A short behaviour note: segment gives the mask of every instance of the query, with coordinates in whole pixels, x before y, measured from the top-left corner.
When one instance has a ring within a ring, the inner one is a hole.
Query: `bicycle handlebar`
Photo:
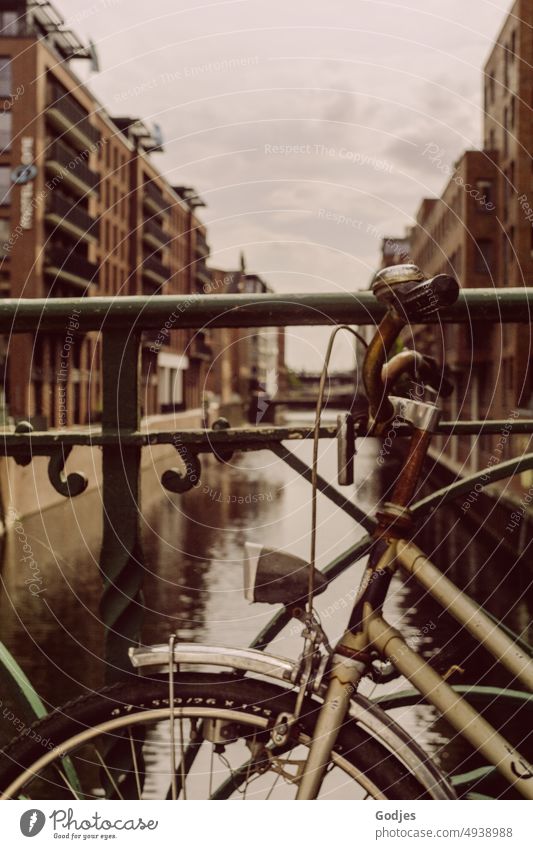
[[[398,316],[404,319],[406,323],[424,320],[433,315],[443,308],[451,306],[457,299],[459,292],[459,285],[453,277],[444,274],[440,274],[426,280],[418,267],[410,264],[385,268],[375,275],[372,285],[372,290],[377,299],[386,304],[395,311]]]
[[[457,299],[459,292],[459,285],[454,278],[444,274],[440,274],[427,280],[418,267],[412,263],[384,268],[375,275],[371,288],[377,299],[389,307],[368,347],[363,366],[363,380],[369,404],[371,423],[377,425],[390,421],[394,414],[393,408],[388,398],[386,381],[386,371],[382,374],[388,354],[405,325],[411,322],[423,321],[445,307],[451,306]]]

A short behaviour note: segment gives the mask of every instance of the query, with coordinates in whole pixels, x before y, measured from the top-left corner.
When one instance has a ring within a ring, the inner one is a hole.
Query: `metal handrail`
[[[43,330],[63,330],[68,313],[74,308],[79,309],[84,330],[136,328],[140,330],[160,328],[172,313],[180,315],[176,326],[183,328],[216,327],[301,326],[341,324],[374,325],[385,313],[385,307],[377,302],[370,290],[350,293],[329,293],[302,295],[197,295],[142,297],[47,299],[0,299],[0,332],[29,332],[38,326]],[[533,288],[507,288],[503,289],[467,289],[462,291],[455,305],[431,317],[426,323],[474,323],[478,322],[529,323],[533,320]]]

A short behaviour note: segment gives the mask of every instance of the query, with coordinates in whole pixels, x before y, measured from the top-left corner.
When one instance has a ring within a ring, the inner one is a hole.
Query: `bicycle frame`
[[[484,755],[525,798],[533,799],[533,769],[519,753],[427,663],[406,642],[400,633],[389,625],[381,614],[381,607],[392,576],[398,567],[403,567],[516,678],[529,690],[533,691],[533,662],[500,627],[493,622],[479,607],[440,572],[411,541],[391,539],[376,561],[373,557],[363,579],[363,590],[355,604],[354,611],[363,608],[362,619],[357,632],[348,631],[336,648],[328,693],[319,716],[307,766],[302,776],[298,799],[308,799],[316,797],[322,779],[321,762],[327,763],[338,729],[344,720],[345,712],[362,677],[368,671],[370,650],[374,649],[391,662],[427,701],[436,708],[455,730]]]
[[[433,565],[416,546],[403,538],[412,528],[411,504],[439,415],[436,407],[417,400],[389,397],[383,376],[387,356],[406,322],[391,308],[380,324],[368,349],[363,367],[363,376],[374,433],[379,436],[396,415],[410,422],[412,430],[408,451],[391,499],[377,514],[377,526],[372,534],[373,545],[346,631],[334,650],[328,691],[318,718],[307,762],[301,778],[297,798],[303,800],[315,798],[321,785],[337,735],[349,708],[350,700],[364,675],[369,671],[372,650],[387,659],[452,726],[459,733],[488,759],[523,797],[533,800],[533,767],[416,652],[411,649],[398,631],[390,626],[381,614],[394,572],[400,565],[405,568],[520,681],[532,692],[533,688],[533,661],[480,609]],[[393,372],[392,359],[388,365],[389,372]]]

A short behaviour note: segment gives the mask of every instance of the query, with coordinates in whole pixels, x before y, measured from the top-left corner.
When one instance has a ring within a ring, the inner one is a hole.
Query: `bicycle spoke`
[[[121,800],[124,801],[124,798],[119,789],[117,784],[114,779],[105,762],[101,756],[97,748],[95,746],[95,752],[96,756],[105,772],[113,788]]]
[[[212,795],[213,773],[214,751],[214,744],[212,744],[210,754],[210,762],[209,785],[209,789],[208,793],[210,800]]]
[[[181,787],[183,794],[183,799],[187,801],[186,775],[185,770],[185,752],[184,741],[183,722],[183,718],[180,714],[179,722],[180,734],[180,769]],[[191,731],[192,729],[192,722],[191,724]],[[174,769],[174,775],[175,773],[175,767]]]
[[[277,784],[282,776],[280,771],[276,777],[266,797],[266,800],[269,800]]]
[[[58,773],[65,784],[67,788],[72,794],[74,799],[79,800],[79,796],[68,779],[67,775],[64,773],[62,769],[56,766],[55,768]]]
[[[137,787],[138,795],[138,799],[140,800],[142,796],[140,777],[138,767],[138,763],[137,756],[135,748],[135,744],[132,737],[131,728],[128,728],[128,732],[130,743],[132,757],[135,773],[135,778]]]

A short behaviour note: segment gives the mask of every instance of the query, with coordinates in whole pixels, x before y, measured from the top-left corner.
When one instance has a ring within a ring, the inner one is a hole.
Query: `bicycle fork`
[[[369,609],[380,610],[386,596],[394,570],[395,548],[385,540],[378,540],[373,548],[354,607],[347,630],[337,646],[333,655],[328,689],[318,717],[308,758],[298,787],[297,800],[307,800],[316,798],[330,760],[332,751],[348,711],[351,698],[356,691],[360,681],[367,671],[370,663],[369,644],[364,619]]]
[[[307,800],[316,798],[322,782],[338,734],[341,728],[348,710],[350,699],[366,669],[366,664],[334,654],[333,659],[334,666],[325,701],[318,718],[308,758],[299,784],[297,796],[297,800]]]

